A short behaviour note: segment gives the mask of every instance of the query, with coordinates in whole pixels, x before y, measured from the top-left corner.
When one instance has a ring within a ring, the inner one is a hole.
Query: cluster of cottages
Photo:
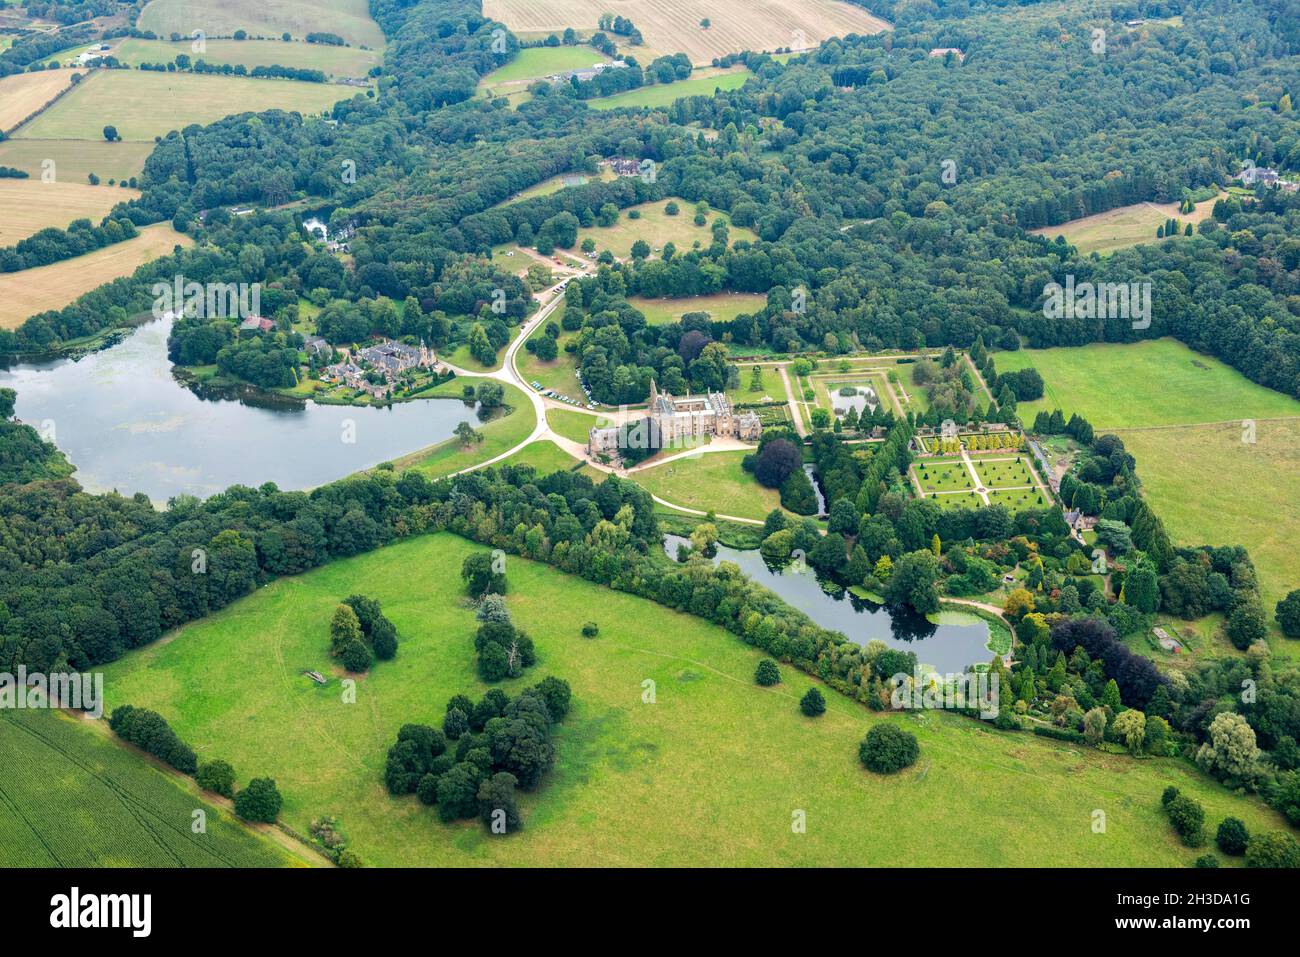
[[[656,385],[652,380],[649,404],[650,434],[661,448],[705,436],[731,437],[754,442],[761,438],[762,427],[758,414],[751,412],[736,412],[725,394],[713,391],[702,396],[673,397],[670,393],[659,393]],[[592,428],[589,433],[588,454],[615,453],[620,449],[620,427]]]
[[[387,338],[357,351],[353,354],[341,349],[342,360],[325,368],[321,375],[323,381],[337,383],[365,392],[377,399],[390,398],[398,378],[410,369],[438,370],[438,364],[435,355],[422,341],[418,348]],[[306,342],[308,350],[321,354],[319,347],[330,348],[321,337],[312,336]],[[377,374],[379,381],[372,381],[372,374]]]

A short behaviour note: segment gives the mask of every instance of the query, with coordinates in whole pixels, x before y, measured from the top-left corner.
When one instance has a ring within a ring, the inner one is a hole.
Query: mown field
[[[539,440],[528,445],[502,462],[501,465],[528,465],[537,469],[539,475],[545,475],[555,471],[570,470],[579,464],[578,460],[549,440]],[[595,477],[598,473],[587,466],[586,471]]]
[[[1056,226],[1030,231],[1053,239],[1062,235],[1084,255],[1094,252],[1105,254],[1138,244],[1159,242],[1157,231],[1169,218],[1176,218],[1183,226],[1190,222],[1194,226],[1210,216],[1216,199],[1209,199],[1196,204],[1192,214],[1179,213],[1179,203],[1141,203],[1070,221]]]
[[[1140,426],[1186,424],[1300,415],[1300,402],[1253,382],[1215,358],[1198,353],[1172,338],[1128,344],[1099,343],[1081,347],[994,353],[999,372],[1012,371],[1031,366],[1039,370],[1047,386],[1044,399],[1019,404],[1020,417],[1030,423],[1038,411],[1061,408],[1067,416],[1074,411],[1088,419],[1097,430]]]
[[[546,416],[548,424],[552,430],[561,436],[585,445],[588,441],[590,428],[610,426],[610,421],[598,415],[572,410],[551,407],[547,409]]]
[[[705,451],[693,456],[680,458],[631,473],[630,477],[653,494],[674,504],[702,511],[760,520],[780,504],[779,491],[761,486],[740,464],[747,451],[710,452]],[[674,453],[661,453],[665,458]]]
[[[299,856],[256,834],[222,810],[111,737],[104,727],[95,728],[56,712],[5,710],[0,718],[0,765],[5,769],[0,786],[0,865],[7,867],[269,867],[302,864]],[[206,814],[205,833],[192,832],[193,813],[200,809]]]
[[[129,275],[142,264],[172,252],[176,245],[191,245],[192,239],[177,232],[166,222],[142,228],[138,237],[75,258],[40,267],[0,275],[0,328],[15,328],[31,315],[65,306],[80,296],[114,279]]]
[[[53,163],[55,181],[88,184],[88,175],[94,173],[106,184],[110,179],[120,181],[139,175],[155,145],[152,141],[133,143],[123,142],[109,143],[101,139],[97,141],[75,140],[12,139],[0,142],[0,164],[20,169],[39,180],[47,160]]]
[[[63,228],[76,219],[87,218],[97,223],[117,204],[138,197],[139,191],[113,187],[67,182],[46,183],[37,178],[20,179],[0,178],[0,246],[9,246],[47,227]]]
[[[644,36],[645,47],[625,47],[622,37],[612,36],[623,52],[633,52],[643,63],[657,55],[685,51],[695,64],[706,64],[718,56],[747,50],[758,51],[790,47],[805,48],[818,45],[823,39],[852,33],[873,34],[889,26],[859,6],[833,0],[684,0],[638,6],[635,10],[591,0],[484,0],[484,13],[514,30],[532,34],[561,33],[565,27],[594,30],[602,13],[610,12],[630,17]],[[707,29],[700,24],[706,18],[711,22]]]
[[[0,78],[0,132],[9,132],[29,116],[57,97],[72,81],[72,77],[76,71],[61,69],[18,74]]]
[[[712,241],[711,225],[719,218],[729,223],[729,218],[720,211],[708,210],[706,225],[694,226],[694,204],[682,199],[670,197],[662,201],[637,205],[621,211],[618,220],[610,227],[595,226],[578,229],[575,250],[588,236],[595,241],[597,251],[608,250],[620,260],[629,257],[634,243],[639,239],[649,243],[653,255],[657,255],[667,241],[674,243],[679,253],[688,252],[696,241],[707,247]],[[757,235],[747,228],[729,225],[729,240],[733,243],[739,240],[756,241]],[[676,202],[680,211],[675,215],[668,215],[665,210],[669,201]],[[630,218],[627,213],[633,209],[640,213],[639,218]]]
[[[191,74],[124,71],[98,71],[17,133],[18,138],[103,140],[102,127],[113,124],[124,141],[147,141],[194,123],[209,123],[232,114],[272,109],[295,111],[308,115],[326,110],[336,102],[356,95],[357,89],[335,84]]]
[[[598,176],[588,176],[584,174],[564,174],[551,177],[520,192],[499,205],[506,205],[526,199],[553,194],[569,186],[584,185],[592,181],[608,181],[614,179],[614,174],[607,169],[603,169]]]
[[[668,84],[658,84],[643,87],[610,96],[593,99],[586,101],[591,108],[601,110],[624,108],[668,106],[679,99],[692,96],[712,96],[716,90],[725,91],[739,89],[751,74],[743,67],[736,67],[728,70],[712,69],[697,71],[688,79]]]
[[[203,53],[194,52],[188,39],[173,43],[168,41],[126,38],[111,51],[117,59],[132,66],[173,62],[180,54],[212,64],[244,65],[249,68],[277,65],[302,69],[316,69],[333,76],[362,77],[373,67],[382,63],[382,54],[377,50],[300,42],[285,42],[278,40],[206,40]]]
[[[1300,564],[1291,545],[1300,533],[1300,515],[1294,504],[1300,489],[1300,402],[1254,383],[1218,360],[1199,354],[1171,338],[1126,345],[1097,344],[1079,348],[996,353],[996,361],[1001,371],[1033,366],[1045,377],[1047,399],[1020,405],[1021,417],[1031,421],[1038,409],[1060,407],[1067,415],[1076,410],[1099,430],[1116,430],[1136,458],[1146,493],[1178,545],[1237,544],[1247,546],[1256,565],[1270,621],[1276,601],[1300,584]],[[1274,651],[1295,657],[1300,650],[1275,631],[1269,642]],[[1255,443],[1246,441],[1253,421]]]
[[[1246,545],[1258,572],[1266,610],[1271,621],[1276,603],[1290,591],[1300,587],[1300,562],[1295,547],[1300,527],[1300,419],[1256,423],[1254,444],[1244,442],[1241,423],[1161,429],[1120,430],[1119,434],[1138,462],[1138,471],[1147,495],[1176,542],[1183,544]],[[1300,643],[1275,635],[1270,644],[1274,651],[1300,658]]]
[[[642,297],[630,297],[628,302],[644,314],[649,325],[662,325],[677,321],[686,313],[705,312],[715,321],[730,321],[739,315],[758,312],[766,306],[767,298],[763,294],[722,292],[712,295],[678,298],[649,299]]]
[[[552,47],[533,47],[520,50],[516,58],[500,68],[485,75],[480,82],[482,86],[493,89],[503,85],[528,83],[552,74],[573,70],[589,68],[598,63],[609,62],[609,58],[588,45]]]
[[[392,799],[381,785],[384,756],[402,722],[436,722],[451,694],[482,695],[472,664],[473,611],[460,598],[459,567],[479,546],[446,534],[422,537],[268,586],[227,609],[108,667],[109,700],[157,708],[200,753],[222,754],[242,771],[271,774],[285,795],[284,820],[297,829],[319,814],[336,814],[351,846],[372,865],[450,866],[683,865],[930,865],[1185,866],[1198,852],[1182,848],[1160,809],[1159,794],[1170,783],[1204,803],[1211,828],[1226,814],[1238,815],[1252,831],[1285,826],[1261,801],[1236,796],[1174,760],[1139,760],[993,732],[974,721],[939,713],[883,717],[830,692],[825,716],[807,720],[796,704],[813,680],[785,666],[781,685],[765,690],[752,683],[759,654],[716,626],[521,559],[508,559],[510,612],[536,640],[540,663],[525,676],[502,686],[510,694],[550,673],[572,682],[575,705],[557,735],[558,762],[537,792],[523,799],[524,830],[506,839],[491,837],[476,821],[445,825],[413,798]],[[340,597],[359,591],[379,599],[401,635],[399,655],[358,682],[356,704],[343,704],[336,679],[320,688],[299,673],[310,667],[334,674],[327,655],[329,614]],[[859,765],[856,746],[872,723],[897,720],[919,737],[922,758],[896,778],[870,775]],[[581,638],[581,624],[593,618],[601,629],[596,639]],[[655,681],[656,704],[642,704],[642,682]],[[792,833],[794,812],[806,813],[807,833]],[[1092,830],[1097,810],[1105,812],[1105,833]]]
[[[195,29],[201,29],[208,37],[228,36],[241,28],[254,37],[279,38],[286,30],[297,40],[312,32],[327,32],[337,34],[350,44],[380,49],[386,44],[382,31],[369,14],[367,0],[222,0],[218,5],[209,0],[151,0],[140,14],[137,27],[164,37],[176,32],[188,38]]]

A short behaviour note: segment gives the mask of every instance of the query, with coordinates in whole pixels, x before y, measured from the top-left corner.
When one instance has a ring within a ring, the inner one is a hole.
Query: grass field
[[[591,108],[599,110],[646,107],[650,108],[667,106],[679,99],[692,96],[711,96],[717,90],[727,91],[740,88],[751,74],[745,67],[734,67],[727,70],[709,68],[695,72],[690,79],[670,83],[647,86],[606,97],[597,98],[586,101]]]
[[[536,640],[540,663],[524,677],[502,686],[510,694],[550,673],[572,682],[575,704],[557,733],[557,763],[537,792],[523,797],[524,830],[504,840],[487,835],[477,822],[440,825],[433,808],[388,796],[380,782],[384,756],[402,722],[436,722],[451,694],[482,695],[472,664],[473,610],[461,600],[459,570],[464,557],[483,548],[447,534],[417,538],[260,589],[252,596],[108,667],[108,698],[160,710],[199,751],[223,755],[241,771],[273,775],[286,798],[282,819],[298,830],[319,814],[335,814],[351,846],[371,865],[453,866],[678,865],[1187,865],[1198,852],[1182,848],[1160,809],[1159,793],[1171,783],[1204,804],[1209,828],[1231,813],[1252,829],[1282,829],[1282,819],[1256,799],[1237,797],[1179,761],[1132,759],[989,730],[974,721],[944,713],[883,717],[828,691],[828,713],[813,721],[798,714],[797,701],[813,679],[784,666],[781,685],[762,690],[752,680],[759,653],[716,626],[513,557],[508,560],[510,612]],[[340,597],[356,591],[378,598],[400,633],[400,651],[358,683],[357,704],[342,704],[337,679],[319,688],[299,673],[310,667],[334,675],[327,653],[329,615]],[[857,745],[870,725],[897,720],[918,736],[922,758],[899,776],[871,776],[857,762]],[[656,704],[640,703],[645,679],[656,682]],[[591,618],[601,627],[596,639],[582,639],[579,627]],[[791,833],[794,811],[807,812],[807,832]],[[1093,811],[1105,811],[1106,833],[1093,833]]]
[[[959,459],[947,459],[937,460],[921,459],[915,465],[916,472],[926,493],[963,491],[974,488],[975,483],[964,463]]]
[[[11,867],[263,867],[302,863],[297,857],[254,832],[150,762],[110,737],[103,725],[95,727],[57,712],[6,709],[0,720],[0,765],[6,769],[0,787],[0,865]],[[206,833],[195,834],[191,828],[196,809],[206,814]]]
[[[686,313],[705,312],[715,321],[730,321],[739,315],[758,312],[766,306],[767,298],[761,294],[724,292],[710,295],[680,298],[650,299],[642,297],[630,297],[628,302],[644,314],[649,325],[662,325],[677,321]],[[730,227],[733,233],[737,231],[735,227]]]
[[[1021,418],[1031,419],[1039,408],[1060,407],[1067,415],[1076,410],[1099,430],[1115,429],[1137,460],[1137,471],[1151,502],[1178,545],[1241,544],[1248,548],[1256,565],[1269,618],[1278,599],[1300,584],[1300,564],[1291,545],[1300,533],[1300,517],[1294,505],[1300,489],[1300,402],[1254,383],[1216,359],[1198,354],[1171,338],[1128,345],[1097,344],[1079,348],[998,353],[996,360],[1001,371],[1033,366],[1045,377],[1047,399],[1020,405]],[[1269,642],[1275,651],[1295,657],[1300,651],[1275,632]],[[1255,443],[1244,441],[1248,420],[1254,421]]]
[[[139,175],[155,145],[152,141],[138,143],[74,140],[9,139],[0,143],[0,164],[26,171],[32,177],[40,179],[45,161],[52,161],[56,182],[88,184],[88,175],[93,172],[105,183],[112,179],[121,181]]]
[[[588,441],[590,428],[603,427],[612,424],[600,416],[568,409],[548,408],[546,414],[548,424],[553,431],[562,436],[585,445]]]
[[[481,86],[492,89],[520,84],[525,85],[548,75],[573,70],[589,68],[598,63],[609,62],[609,58],[588,46],[535,47],[520,50],[517,57],[502,67],[485,75],[480,82]]]
[[[646,47],[623,47],[623,38],[611,36],[620,46],[620,52],[633,52],[643,64],[653,58],[646,53],[659,54],[686,52],[695,64],[708,64],[713,58],[729,53],[816,46],[825,38],[853,33],[873,34],[889,26],[860,7],[834,0],[675,0],[671,3],[643,5],[634,10],[591,0],[484,0],[483,13],[516,31],[532,34],[560,33],[566,27],[594,31],[601,13],[612,12],[630,17],[644,36]],[[711,21],[708,29],[699,26],[704,17]]]
[[[1300,515],[1295,504],[1300,500],[1300,420],[1256,423],[1255,444],[1244,442],[1240,423],[1179,428],[1119,431],[1128,449],[1136,458],[1146,494],[1177,544],[1245,544],[1255,564],[1270,621],[1276,604],[1289,591],[1300,587],[1300,563],[1294,545],[1300,534]],[[1270,643],[1273,649],[1300,658],[1300,643],[1278,637]]]
[[[171,228],[170,224],[160,223],[142,229],[137,237],[78,257],[49,265],[0,275],[0,328],[15,328],[31,315],[65,306],[80,296],[116,278],[129,275],[144,263],[170,253],[176,245],[190,245],[192,240]]]
[[[530,465],[537,469],[539,476],[562,470],[570,470],[579,464],[579,460],[570,455],[551,441],[541,440],[530,444],[504,461],[499,465]],[[587,468],[588,473],[595,476],[597,471]]]
[[[703,452],[632,473],[630,477],[653,494],[667,501],[689,508],[752,519],[764,519],[770,511],[781,506],[778,490],[762,487],[740,464],[747,452],[730,451],[726,452]]]
[[[666,242],[673,242],[680,254],[689,251],[697,240],[704,247],[712,242],[711,225],[719,218],[729,223],[729,218],[721,211],[709,210],[707,223],[702,226],[694,226],[694,203],[669,197],[662,201],[637,205],[621,211],[616,223],[609,227],[594,226],[578,229],[576,248],[588,237],[594,239],[597,251],[609,249],[619,259],[629,258],[632,246],[638,238],[646,241],[652,249],[652,256],[657,255]],[[747,228],[729,225],[729,240],[733,243],[739,240],[756,241],[756,234]],[[664,210],[670,200],[678,204],[679,212],[671,217]],[[633,219],[628,216],[630,209],[640,212],[639,218]]]
[[[571,186],[584,185],[593,181],[610,181],[615,178],[614,174],[607,169],[602,169],[598,176],[590,176],[583,174],[564,174],[551,177],[524,190],[497,205],[505,205],[527,199],[554,194],[564,188]]]
[[[77,71],[61,69],[18,74],[0,78],[0,132],[9,132],[29,116],[57,97],[72,81],[72,77]]]
[[[88,218],[97,224],[115,204],[139,197],[138,191],[105,186],[93,186],[67,182],[44,183],[38,178],[18,179],[0,178],[0,247],[9,246],[47,227],[64,228],[75,219]]]
[[[1219,360],[1197,353],[1174,339],[1167,338],[1131,344],[1093,344],[1082,347],[995,353],[995,362],[1000,373],[1032,366],[1040,372],[1047,386],[1044,399],[1019,404],[1021,420],[1031,423],[1037,411],[1061,408],[1067,417],[1074,411],[1088,419],[1098,431],[1110,428],[1214,422],[1300,415],[1300,402],[1251,381]]]
[[[191,40],[176,42],[127,38],[114,47],[112,54],[119,60],[132,66],[173,62],[179,53],[212,64],[241,64],[249,68],[277,65],[301,69],[318,69],[331,76],[362,77],[373,67],[382,64],[382,54],[376,50],[275,40],[207,40],[204,52],[196,53],[191,50]]]
[[[1179,203],[1154,204],[1142,203],[1118,208],[1058,225],[1030,231],[1054,239],[1061,235],[1083,255],[1093,252],[1105,254],[1138,244],[1158,242],[1157,231],[1168,219],[1175,218],[1183,225],[1191,222],[1194,226],[1210,216],[1216,199],[1209,199],[1196,204],[1193,214],[1179,213]]]
[[[330,32],[340,36],[353,45],[382,49],[385,43],[382,31],[369,15],[367,0],[222,0],[215,4],[210,0],[151,0],[140,14],[137,27],[165,37],[175,32],[187,37],[196,29],[202,29],[207,36],[228,36],[241,28],[253,36],[277,38],[287,31],[296,39],[301,39],[311,32]]]
[[[528,437],[536,425],[536,417],[531,402],[515,387],[502,382],[505,392],[504,402],[514,411],[482,424],[467,406],[465,418],[483,437],[485,441],[469,446],[463,446],[458,438],[452,438],[429,448],[413,453],[396,463],[399,468],[414,468],[427,473],[432,478],[448,475],[473,466],[502,454]],[[454,379],[431,392],[452,396],[459,396],[466,379]],[[453,401],[449,399],[432,399],[428,401]]]
[[[1015,458],[1002,459],[997,457],[976,459],[975,466],[983,485],[988,489],[1016,488],[1035,484],[1035,480],[1028,467],[1025,463],[1028,453],[1020,455],[1021,461],[1017,462]]]
[[[113,124],[124,141],[147,141],[194,123],[209,123],[231,114],[272,109],[295,111],[308,115],[326,110],[336,102],[356,95],[357,89],[332,84],[191,74],[172,74],[137,71],[97,71],[54,106],[16,132],[19,138],[101,140],[104,125]]]

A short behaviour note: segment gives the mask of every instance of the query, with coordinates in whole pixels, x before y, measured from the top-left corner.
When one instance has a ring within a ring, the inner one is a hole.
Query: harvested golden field
[[[0,143],[0,164],[26,171],[31,177],[40,178],[46,169],[51,169],[56,181],[82,184],[87,183],[89,174],[94,173],[106,184],[110,179],[125,180],[142,173],[145,161],[156,145],[151,141],[130,143],[126,142],[109,143],[103,140],[61,140],[11,139]]]
[[[140,13],[138,27],[164,37],[175,31],[188,38],[197,28],[209,37],[228,36],[241,28],[252,37],[279,38],[284,31],[301,40],[310,32],[325,32],[337,34],[350,44],[382,49],[385,43],[384,36],[377,23],[370,17],[367,0],[151,0]]]
[[[170,253],[177,244],[190,245],[193,240],[164,223],[143,228],[136,238],[75,258],[46,266],[0,275],[0,328],[15,328],[31,315],[65,306],[80,296],[114,279],[129,275],[142,264]]]
[[[708,64],[712,59],[732,52],[812,48],[826,38],[854,33],[873,34],[889,28],[889,24],[857,6],[835,0],[721,0],[666,0],[650,5],[623,0],[484,0],[484,13],[517,32],[529,34],[560,32],[566,27],[593,31],[604,12],[630,19],[644,36],[645,48],[631,48],[643,62],[647,51],[657,54],[686,53],[694,64]],[[623,50],[624,38],[612,36]],[[699,24],[707,18],[711,25],[706,29]]]
[[[70,85],[75,71],[69,70],[47,70],[34,73],[17,74],[0,79],[0,131],[8,132],[32,114],[54,99]]]
[[[9,246],[48,227],[65,227],[74,220],[87,217],[96,223],[118,203],[137,198],[140,194],[135,190],[67,182],[45,183],[38,178],[18,179],[0,179],[0,246]]]

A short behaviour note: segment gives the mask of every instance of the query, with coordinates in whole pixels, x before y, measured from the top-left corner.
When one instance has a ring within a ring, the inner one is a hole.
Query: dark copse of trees
[[[139,709],[129,705],[123,705],[114,709],[110,717],[110,728],[122,739],[138,747],[185,774],[194,774],[198,766],[196,755],[175,733],[161,715],[148,709]]]

